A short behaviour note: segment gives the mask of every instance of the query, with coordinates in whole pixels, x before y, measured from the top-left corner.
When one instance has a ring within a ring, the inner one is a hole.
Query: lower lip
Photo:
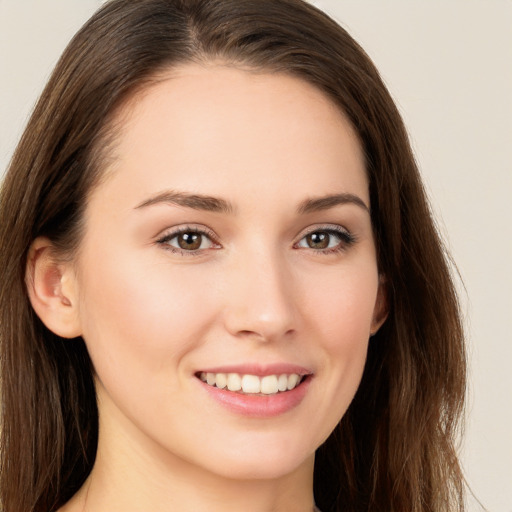
[[[255,395],[232,392],[226,389],[221,389],[207,384],[198,379],[199,382],[212,398],[231,411],[244,416],[262,418],[279,416],[293,409],[299,405],[305,396],[311,381],[311,376],[308,376],[296,387],[292,390],[269,395]]]

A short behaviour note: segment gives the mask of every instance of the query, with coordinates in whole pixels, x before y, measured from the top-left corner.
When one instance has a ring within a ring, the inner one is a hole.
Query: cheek
[[[311,318],[315,320],[316,327],[322,334],[322,338],[330,351],[336,352],[346,350],[357,349],[363,341],[368,341],[373,318],[378,286],[378,275],[375,265],[367,265],[361,264],[333,272],[324,276],[320,283],[318,279],[315,287],[309,286],[309,292],[305,295],[307,299],[303,310],[311,311]]]
[[[369,337],[378,287],[378,275],[375,267],[360,267],[354,266],[346,272],[339,272],[325,280],[322,292],[317,288],[315,293],[309,293],[307,309],[311,311],[310,320],[314,323],[312,329],[319,333],[319,343],[322,355],[320,373],[324,375],[322,401],[318,406],[327,412],[328,419],[323,423],[332,429],[345,413],[356,392],[360,382],[366,361]],[[325,436],[331,432],[327,428]]]
[[[115,257],[107,255],[101,260],[105,263],[94,268],[85,268],[83,273],[81,311],[83,335],[98,373],[101,366],[108,365],[109,370],[114,366],[119,370],[122,366],[140,369],[142,373],[155,375],[166,366],[174,364],[201,338],[201,334],[215,317],[214,306],[206,293],[201,293],[202,275],[186,273],[165,263],[162,259],[140,261],[136,255]],[[201,310],[200,322],[197,314]]]

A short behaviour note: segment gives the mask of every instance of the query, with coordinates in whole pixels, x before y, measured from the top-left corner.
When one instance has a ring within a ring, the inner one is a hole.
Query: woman
[[[463,509],[463,482],[453,444],[466,386],[463,338],[454,288],[400,116],[371,61],[349,35],[319,10],[298,0],[113,0],[100,9],[70,43],[40,99],[14,157],[2,189],[0,217],[1,262],[2,422],[1,500],[5,511],[199,510],[294,511],[377,511],[442,511]]]

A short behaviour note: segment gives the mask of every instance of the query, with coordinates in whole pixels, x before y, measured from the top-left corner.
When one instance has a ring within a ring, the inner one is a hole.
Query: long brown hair
[[[349,409],[327,441],[317,451],[314,480],[315,501],[322,511],[448,512],[463,509],[463,481],[454,446],[465,392],[465,358],[462,327],[448,260],[435,227],[401,117],[372,62],[345,30],[316,8],[300,0],[114,0],[105,4],[72,40],[58,64],[35,109],[11,163],[0,195],[0,325],[2,392],[0,499],[4,512],[46,512],[59,508],[80,488],[94,464],[98,433],[97,410],[91,364],[82,338],[65,342],[45,328],[30,306],[24,280],[28,248],[36,236],[46,235],[62,253],[70,254],[79,245],[86,198],[101,177],[101,171],[115,137],[115,111],[129,98],[160,72],[180,63],[218,60],[258,71],[287,73],[314,84],[334,101],[351,121],[364,147],[379,268],[386,281],[390,317],[370,342],[367,363],[360,387]]]

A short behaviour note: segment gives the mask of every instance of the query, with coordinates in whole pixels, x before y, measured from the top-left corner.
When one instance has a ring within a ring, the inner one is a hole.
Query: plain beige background
[[[509,324],[512,314],[512,90],[512,0],[318,0],[313,2],[334,16],[362,45],[374,60],[404,115],[441,230],[458,265],[465,287],[460,287],[468,332],[471,370],[466,442],[462,451],[467,477],[476,495],[490,512],[512,512],[512,329]],[[4,170],[32,107],[58,57],[71,36],[102,2],[98,0],[0,0],[0,174]],[[475,502],[468,509],[479,510]]]

